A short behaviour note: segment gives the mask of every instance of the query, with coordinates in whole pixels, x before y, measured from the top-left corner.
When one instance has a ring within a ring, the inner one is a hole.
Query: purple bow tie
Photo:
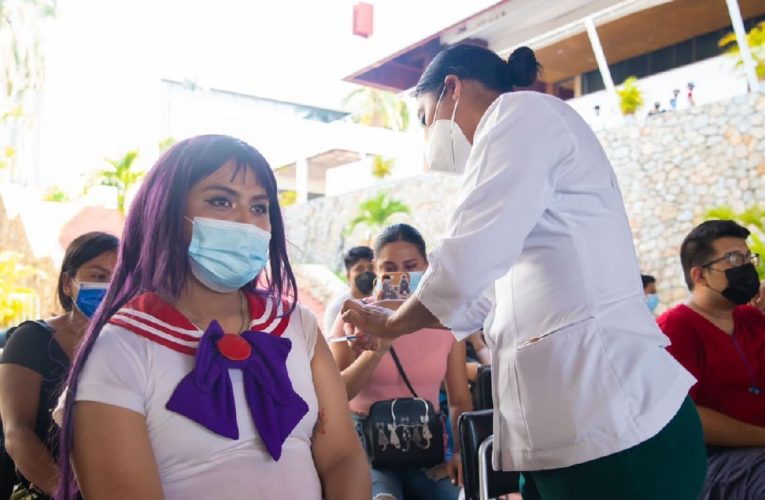
[[[213,321],[200,339],[196,355],[196,364],[192,371],[181,380],[166,405],[168,410],[181,414],[220,435],[234,439],[239,439],[234,396],[228,369],[235,368],[242,371],[247,404],[261,438],[272,457],[277,461],[280,457],[284,441],[308,411],[308,405],[293,389],[286,366],[286,360],[291,348],[291,340],[264,333],[248,331],[238,335],[225,335],[218,321]]]

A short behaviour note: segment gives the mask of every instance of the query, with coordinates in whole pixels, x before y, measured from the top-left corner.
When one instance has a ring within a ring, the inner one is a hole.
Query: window
[[[622,61],[609,65],[614,85],[620,85],[628,76],[644,77],[696,62],[714,57],[723,52],[718,46],[719,40],[728,33],[732,31],[732,26],[724,29],[698,36],[688,40]],[[603,81],[597,69],[581,75],[582,81],[582,94],[588,94],[605,89]],[[745,21],[745,26],[747,31],[764,20],[765,16],[761,16]]]
[[[586,94],[596,92],[604,89],[605,87],[604,83],[601,77],[599,70],[594,70],[596,71],[591,71],[582,75],[582,94]]]

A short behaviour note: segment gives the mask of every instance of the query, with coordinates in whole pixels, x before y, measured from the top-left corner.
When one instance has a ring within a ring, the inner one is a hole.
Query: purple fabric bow
[[[308,405],[293,389],[286,366],[286,360],[291,348],[291,340],[264,333],[248,331],[240,334],[252,348],[248,358],[238,361],[230,359],[220,353],[217,342],[223,337],[224,333],[218,321],[213,321],[200,339],[196,355],[195,368],[181,380],[166,405],[168,410],[181,414],[220,435],[237,440],[239,436],[232,384],[228,370],[234,368],[242,370],[246,400],[258,432],[268,451],[276,461],[280,458],[284,441],[308,411]]]

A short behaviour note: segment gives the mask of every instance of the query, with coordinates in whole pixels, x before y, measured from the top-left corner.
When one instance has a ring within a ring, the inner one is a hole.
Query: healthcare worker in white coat
[[[430,267],[413,296],[395,311],[349,301],[344,306],[344,320],[357,331],[354,348],[376,349],[379,337],[398,337],[437,322],[462,337],[483,328],[493,358],[494,436],[494,468],[522,472],[523,499],[645,499],[690,500],[698,497],[706,471],[705,452],[698,414],[687,393],[696,380],[664,350],[668,343],[646,306],[632,236],[616,176],[596,136],[578,114],[562,100],[541,93],[515,90],[532,85],[539,69],[533,50],[523,47],[514,51],[507,62],[488,49],[458,44],[441,51],[424,71],[416,90],[420,119],[426,131],[430,169],[462,174],[461,189],[445,236],[429,257]]]

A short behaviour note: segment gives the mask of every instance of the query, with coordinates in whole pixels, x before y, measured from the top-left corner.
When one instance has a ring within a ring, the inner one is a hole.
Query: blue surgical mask
[[[424,272],[420,271],[409,271],[410,281],[410,286],[411,294],[415,292],[423,276]]]
[[[105,296],[109,285],[108,283],[88,282],[75,282],[77,285],[77,295],[74,302],[76,307],[85,317],[89,318],[93,315]]]
[[[657,294],[648,294],[646,299],[647,305],[650,311],[653,312],[659,304],[659,298]]]
[[[253,225],[223,220],[194,217],[192,239],[188,249],[190,268],[193,274],[202,284],[219,293],[226,293],[238,290],[255,279],[268,262],[271,234]]]

